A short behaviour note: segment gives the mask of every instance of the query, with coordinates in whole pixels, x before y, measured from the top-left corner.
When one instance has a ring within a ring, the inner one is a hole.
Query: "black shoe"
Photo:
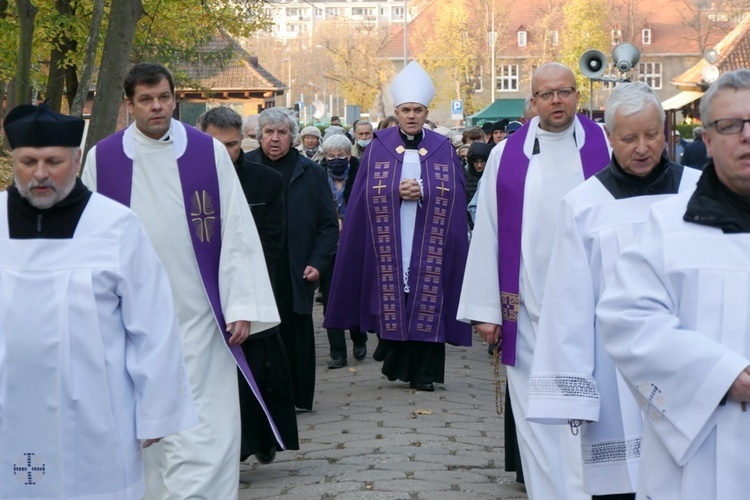
[[[359,346],[355,345],[353,348],[353,354],[354,358],[358,361],[361,361],[365,359],[367,354],[367,349],[366,345],[363,345]]]
[[[272,447],[271,449],[265,452],[258,452],[254,455],[257,461],[261,464],[268,464],[272,463],[275,459],[276,455],[276,447]]]
[[[347,359],[335,358],[328,361],[328,368],[331,369],[338,369],[347,366]]]
[[[420,383],[410,382],[410,388],[425,392],[434,392],[434,384],[432,383]]]

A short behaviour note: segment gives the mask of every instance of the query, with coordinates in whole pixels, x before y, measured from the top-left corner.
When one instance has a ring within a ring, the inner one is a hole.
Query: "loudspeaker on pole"
[[[637,64],[640,59],[640,52],[638,48],[629,43],[620,43],[613,49],[612,56],[616,66],[620,72],[625,73],[629,71]]]
[[[579,68],[584,76],[591,79],[597,78],[604,74],[608,65],[606,55],[601,51],[594,49],[589,49],[581,57],[579,61]]]

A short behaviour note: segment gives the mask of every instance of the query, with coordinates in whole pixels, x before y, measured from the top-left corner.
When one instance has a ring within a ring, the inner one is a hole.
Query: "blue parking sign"
[[[451,100],[451,119],[456,120],[460,120],[464,118],[463,105],[463,100]]]

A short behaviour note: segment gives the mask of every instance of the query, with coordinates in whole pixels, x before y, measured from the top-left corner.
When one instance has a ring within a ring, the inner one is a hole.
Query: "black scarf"
[[[716,173],[712,160],[706,166],[688,203],[687,210],[683,219],[688,222],[720,228],[725,233],[750,233],[750,197],[740,195],[731,190],[720,181]]]

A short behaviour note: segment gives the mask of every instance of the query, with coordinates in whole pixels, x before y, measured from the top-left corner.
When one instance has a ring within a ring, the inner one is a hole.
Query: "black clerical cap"
[[[489,122],[484,122],[481,128],[482,128],[482,131],[486,133],[490,133],[492,131],[493,123],[494,122],[487,121]]]
[[[54,112],[45,104],[37,105],[24,104],[16,107],[8,113],[4,121],[4,127],[11,149],[15,149],[19,147],[38,147],[59,146],[76,147],[80,146],[83,135],[85,123],[83,119]]]
[[[503,119],[494,123],[492,126],[492,132],[496,131],[498,130],[503,131],[505,130],[505,126],[509,123],[509,119]]]

